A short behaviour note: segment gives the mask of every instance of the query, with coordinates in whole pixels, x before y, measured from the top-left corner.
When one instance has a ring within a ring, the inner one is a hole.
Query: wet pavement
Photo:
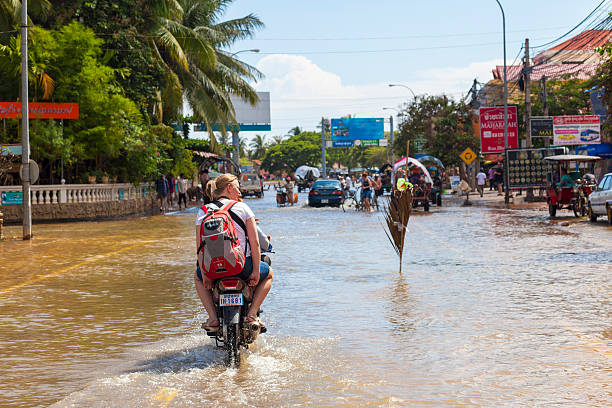
[[[273,236],[275,281],[262,315],[269,329],[248,352],[239,370],[225,368],[222,355],[198,327],[206,317],[193,289],[195,211],[106,222],[34,225],[34,241],[5,240],[0,246],[0,405],[9,407],[54,406],[150,406],[155,407],[262,406],[572,406],[607,407],[612,405],[612,228],[603,221],[593,224],[566,213],[551,221],[543,208],[433,207],[431,214],[416,212],[410,221],[402,275],[398,273],[397,258],[385,236],[380,215],[328,208],[303,208],[305,194],[296,208],[276,208],[270,193],[262,200],[248,200],[267,232]],[[7,227],[6,235],[19,236],[20,227]]]

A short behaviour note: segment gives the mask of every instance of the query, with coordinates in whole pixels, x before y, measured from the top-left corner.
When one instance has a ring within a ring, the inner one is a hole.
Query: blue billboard
[[[331,137],[332,141],[372,140],[384,138],[384,118],[343,118],[341,119],[331,119]]]

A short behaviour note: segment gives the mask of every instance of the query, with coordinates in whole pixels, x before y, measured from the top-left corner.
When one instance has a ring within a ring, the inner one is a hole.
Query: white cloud
[[[321,117],[332,117],[347,114],[354,114],[358,116],[388,116],[389,111],[383,111],[382,107],[396,107],[401,103],[411,99],[412,95],[407,89],[399,87],[388,87],[388,82],[381,82],[364,85],[344,85],[341,76],[324,70],[309,59],[303,56],[276,54],[263,57],[256,66],[266,77],[256,85],[257,91],[271,91],[272,134],[283,134],[296,125],[308,130],[313,130]],[[456,98],[465,94],[471,86],[474,78],[478,78],[483,83],[492,78],[491,70],[501,61],[493,60],[472,63],[467,66],[436,68],[417,72],[412,79],[400,82],[419,94],[436,94],[445,93]]]

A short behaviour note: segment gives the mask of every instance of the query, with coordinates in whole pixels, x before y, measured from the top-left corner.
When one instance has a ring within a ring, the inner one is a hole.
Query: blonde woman
[[[242,200],[242,196],[240,190],[238,178],[232,174],[223,174],[214,180],[208,181],[206,193],[211,200],[220,202],[224,204],[231,200],[238,202],[229,210],[241,219],[246,227],[246,231],[237,223],[233,220],[241,248],[246,249],[246,259],[245,266],[238,277],[247,282],[249,286],[256,287],[251,305],[247,314],[247,322],[252,322],[264,326],[256,314],[271,288],[273,276],[273,271],[267,263],[261,261],[261,252],[254,212]],[[209,316],[208,321],[201,326],[208,331],[215,331],[219,329],[219,322],[212,296],[213,281],[201,273],[200,258],[198,256],[198,265],[195,276],[195,284],[198,295]],[[200,245],[201,240],[200,231],[200,226],[205,216],[205,211],[200,209],[196,218],[196,248]]]

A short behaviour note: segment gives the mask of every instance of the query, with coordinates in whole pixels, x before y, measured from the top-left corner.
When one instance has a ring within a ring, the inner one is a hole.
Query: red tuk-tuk
[[[556,155],[543,158],[550,166],[547,176],[547,186],[546,188],[549,213],[551,217],[555,217],[557,209],[564,209],[573,210],[575,217],[585,216],[587,213],[587,200],[589,195],[593,190],[595,178],[589,174],[589,165],[591,174],[594,163],[601,159],[597,156],[573,155]],[[566,173],[571,182],[562,180],[562,172]],[[574,164],[573,171],[571,165]]]

